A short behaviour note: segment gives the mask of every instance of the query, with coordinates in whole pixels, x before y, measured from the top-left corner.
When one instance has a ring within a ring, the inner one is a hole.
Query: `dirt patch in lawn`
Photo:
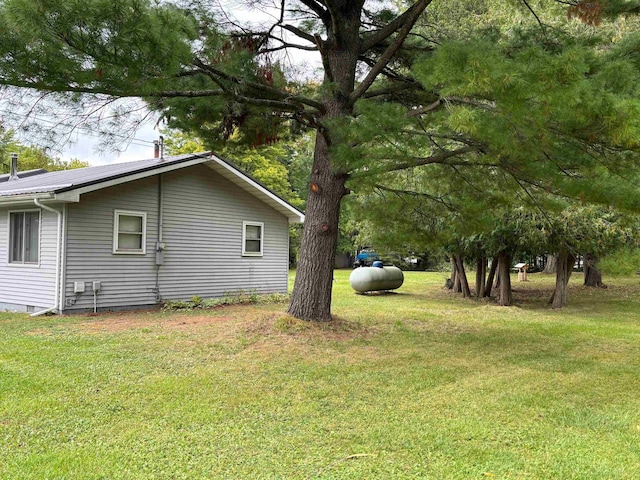
[[[208,340],[239,337],[246,337],[256,341],[260,338],[276,338],[292,340],[299,339],[305,340],[346,341],[371,334],[373,329],[359,323],[336,317],[330,322],[309,322],[298,320],[280,311],[266,311],[262,308],[251,305],[239,305],[222,307],[209,310],[194,310],[186,312],[163,312],[158,310],[145,312],[126,312],[91,314],[75,318],[79,321],[57,326],[54,330],[40,328],[30,331],[31,335],[49,335],[63,331],[74,331],[79,333],[104,334],[113,334],[139,331],[160,333],[181,332],[201,335]]]
[[[370,334],[374,331],[371,327],[367,327],[359,323],[334,316],[330,322],[311,322],[300,320],[286,314],[271,314],[264,316],[254,323],[247,325],[246,333],[250,334],[261,335],[265,336],[270,335],[277,335],[291,337],[302,337],[311,338],[316,337],[339,341]]]
[[[121,315],[115,316],[97,316],[89,321],[75,324],[74,327],[81,330],[89,332],[114,333],[146,328],[156,329],[180,330],[185,331],[194,330],[207,325],[227,323],[233,320],[232,316],[210,315],[202,315],[196,316],[192,315],[156,316],[149,316],[149,317]]]

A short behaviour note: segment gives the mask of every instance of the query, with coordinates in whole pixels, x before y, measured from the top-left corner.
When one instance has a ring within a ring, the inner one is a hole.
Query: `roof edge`
[[[98,179],[72,184],[51,185],[46,187],[48,191],[27,193],[16,189],[13,195],[0,196],[0,204],[5,205],[20,203],[38,198],[47,198],[63,202],[78,201],[80,195],[159,174],[165,172],[207,163],[215,163],[240,180],[250,188],[245,189],[250,194],[257,195],[250,190],[256,191],[265,196],[280,207],[280,213],[287,217],[289,223],[303,223],[305,218],[304,213],[267,187],[240,169],[231,162],[218,156],[211,151],[203,152],[185,155],[178,158],[161,160],[154,164],[134,170],[111,175]]]

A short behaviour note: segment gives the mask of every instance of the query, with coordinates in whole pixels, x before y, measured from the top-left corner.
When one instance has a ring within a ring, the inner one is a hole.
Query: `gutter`
[[[5,206],[3,205],[12,206],[18,204],[28,204],[32,203],[34,199],[40,199],[44,200],[49,199],[53,199],[54,197],[53,193],[49,192],[45,193],[32,193],[9,195],[4,195],[4,191],[1,197],[0,195],[0,206]]]
[[[60,285],[61,263],[61,244],[62,236],[61,232],[62,218],[62,213],[59,211],[41,203],[38,198],[34,198],[33,201],[35,205],[43,209],[51,212],[57,214],[57,235],[56,258],[56,274],[54,304],[53,306],[47,309],[32,313],[30,317],[34,317],[59,310]]]

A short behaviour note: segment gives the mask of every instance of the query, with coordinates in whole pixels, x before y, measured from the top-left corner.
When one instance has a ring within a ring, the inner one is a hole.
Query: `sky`
[[[153,120],[144,124],[134,132],[134,141],[120,145],[121,151],[117,152],[100,150],[100,140],[97,135],[92,132],[79,132],[73,136],[60,149],[59,156],[64,160],[75,158],[88,162],[92,165],[100,165],[138,160],[153,157],[153,141],[158,139],[161,134],[160,127],[155,126]],[[279,2],[275,2],[276,8],[265,12],[261,12],[233,0],[226,0],[224,3],[233,7],[227,11],[230,20],[244,25],[251,23],[264,21],[271,22],[278,13]],[[320,66],[319,58],[315,52],[308,52],[297,50],[292,57],[288,56],[286,61],[298,66],[302,65],[301,70],[307,72],[303,75],[313,76],[312,72]],[[300,43],[299,38],[295,43]]]
[[[93,166],[139,160],[153,157],[154,153],[153,141],[158,140],[160,133],[158,129],[152,124],[141,126],[135,133],[135,138],[132,142],[123,144],[122,151],[107,151],[101,150],[99,145],[100,141],[96,136],[80,133],[76,136],[72,137],[68,143],[63,147],[59,157],[64,160],[68,160],[75,158],[88,162]]]

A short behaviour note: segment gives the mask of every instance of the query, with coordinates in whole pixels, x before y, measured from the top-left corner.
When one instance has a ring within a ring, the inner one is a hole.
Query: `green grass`
[[[466,300],[442,289],[444,274],[410,272],[398,294],[373,296],[354,295],[348,285],[348,271],[336,271],[334,286],[334,312],[338,319],[331,324],[309,325],[285,316],[283,303],[223,307],[208,311],[134,313],[91,316],[33,318],[18,314],[0,313],[0,479],[117,479],[280,478],[287,479],[494,478],[631,479],[640,477],[640,277],[611,279],[608,289],[586,289],[573,278],[566,310],[552,311],[546,304],[554,279],[533,274],[527,284],[514,283],[516,306],[504,308],[487,301]]]

